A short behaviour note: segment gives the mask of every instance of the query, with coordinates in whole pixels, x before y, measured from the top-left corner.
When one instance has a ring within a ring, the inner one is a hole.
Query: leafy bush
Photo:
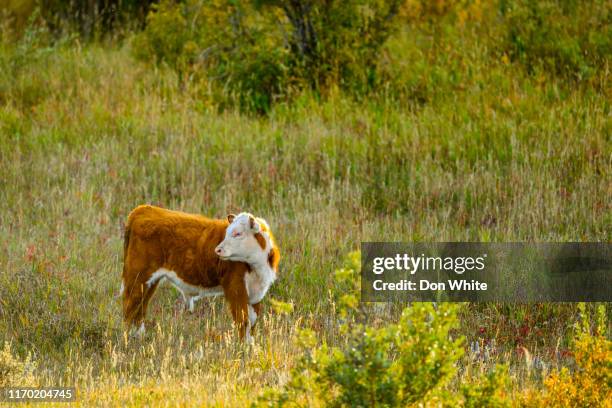
[[[566,367],[554,372],[544,380],[545,392],[541,393],[528,392],[524,401],[526,406],[569,407],[589,407],[604,406],[612,400],[612,342],[606,337],[607,325],[604,305],[600,305],[598,309],[598,318],[596,324],[592,327],[584,304],[579,305],[582,320],[577,326],[573,350],[577,368],[572,372]]]
[[[191,81],[207,91],[216,105],[234,104],[247,111],[267,112],[275,102],[290,100],[302,90],[311,90],[321,96],[339,89],[359,98],[374,93],[426,100],[431,88],[464,89],[463,78],[474,74],[456,48],[465,46],[457,38],[468,22],[479,31],[472,34],[495,50],[491,64],[498,60],[507,61],[509,57],[524,64],[529,72],[550,72],[561,77],[582,80],[604,75],[611,48],[609,29],[610,11],[603,0],[580,2],[553,0],[538,2],[523,0],[480,1],[448,0],[432,2],[421,0],[296,0],[254,0],[250,2],[187,0],[180,2],[165,0],[153,8],[147,19],[146,29],[135,38],[134,50],[142,59],[166,64],[178,72],[181,82]],[[387,40],[402,27],[413,34],[395,45],[403,50],[412,49],[414,41],[431,41],[431,51],[424,55],[418,46],[406,55],[408,61],[392,62]]]
[[[144,31],[135,37],[133,46],[136,56],[143,60],[150,61],[168,66],[177,72],[180,83],[195,82],[208,91],[208,95],[217,105],[235,104],[248,111],[265,112],[269,110],[273,102],[289,90],[285,66],[286,53],[279,44],[281,39],[271,15],[258,14],[252,5],[221,0],[215,1],[189,0],[181,3],[165,0],[153,6]]]
[[[394,406],[410,404],[432,397],[445,385],[455,372],[454,364],[462,354],[461,339],[452,340],[448,332],[456,325],[455,310],[449,305],[436,312],[430,304],[420,304],[405,309],[399,323],[380,328],[358,326],[351,328],[347,334],[346,345],[342,348],[323,345],[310,350],[314,345],[314,332],[306,331],[301,333],[305,355],[292,373],[292,378],[282,390],[269,392],[259,401],[260,405],[284,406],[288,405],[373,406]]]
[[[298,77],[305,79],[310,87],[320,91],[335,85],[352,92],[362,93],[373,87],[376,77],[376,65],[382,45],[397,27],[399,9],[403,1],[399,0],[358,0],[342,1],[265,1],[283,11],[291,25],[292,33],[290,40],[291,62]]]
[[[525,64],[530,71],[540,69],[569,78],[580,80],[589,78],[599,69],[603,68],[612,54],[612,37],[610,31],[610,22],[612,10],[609,6],[609,2],[602,0],[579,1],[563,0],[532,1],[527,0],[510,0],[500,2],[500,7],[505,19],[507,27],[506,47],[511,57]]]
[[[292,377],[281,390],[269,390],[258,400],[257,405],[263,406],[406,406],[433,401],[450,406],[507,406],[507,400],[502,390],[507,380],[501,368],[456,395],[449,395],[444,386],[455,376],[457,363],[463,352],[463,338],[453,339],[451,332],[458,324],[456,316],[457,306],[445,303],[436,310],[431,303],[416,303],[404,309],[399,322],[378,327],[366,323],[368,305],[359,303],[357,296],[359,269],[359,252],[349,254],[347,265],[336,272],[339,287],[348,293],[341,296],[339,317],[343,322],[340,328],[345,337],[345,344],[341,347],[316,346],[316,335],[310,330],[301,331],[299,340],[305,355],[292,371]]]
[[[290,98],[296,90],[310,89],[320,93],[335,86],[360,94],[365,92],[375,84],[377,58],[382,45],[397,25],[400,0],[368,1],[363,0],[339,1],[258,1],[237,3],[226,0],[207,1],[189,0],[179,3],[166,0],[154,6],[148,17],[145,30],[135,38],[134,51],[141,59],[167,64],[178,72],[180,80],[199,79],[213,85],[218,99],[235,103],[245,110],[267,112],[275,101]]]

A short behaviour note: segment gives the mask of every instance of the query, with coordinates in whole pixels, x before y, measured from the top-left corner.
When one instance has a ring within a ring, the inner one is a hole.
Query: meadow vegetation
[[[610,241],[612,237],[612,122],[610,118],[610,8],[606,1],[540,1],[509,0],[370,2],[313,2],[309,20],[320,38],[310,56],[301,51],[285,4],[301,2],[245,2],[240,11],[222,1],[176,2],[161,1],[145,19],[111,30],[46,24],[54,3],[23,18],[11,4],[1,13],[0,68],[0,297],[0,384],[76,385],[80,406],[139,405],[289,405],[414,404],[478,406],[603,406],[611,400],[610,304],[466,304],[454,305],[360,305],[356,291],[358,269],[353,252],[361,241]],[[256,329],[254,348],[237,343],[223,299],[199,302],[193,314],[185,313],[180,294],[168,286],[161,287],[151,303],[147,337],[141,342],[128,341],[121,324],[119,292],[122,254],[122,228],[130,209],[143,202],[218,217],[244,209],[269,220],[281,248],[280,276],[265,301],[266,316]],[[244,18],[234,25],[236,13]]]

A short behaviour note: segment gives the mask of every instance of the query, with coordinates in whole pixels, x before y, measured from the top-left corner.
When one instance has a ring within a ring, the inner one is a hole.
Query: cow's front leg
[[[248,296],[244,279],[244,273],[231,273],[226,275],[222,283],[224,294],[229,304],[231,313],[234,321],[238,329],[240,338],[245,340],[249,343],[252,343],[250,314],[249,312],[252,308],[248,303]]]
[[[249,305],[249,317],[251,332],[252,332],[256,324],[257,320],[260,316],[262,312],[262,306],[261,302],[251,305]]]

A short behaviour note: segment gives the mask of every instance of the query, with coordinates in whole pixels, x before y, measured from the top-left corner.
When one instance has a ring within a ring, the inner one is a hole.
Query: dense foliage
[[[382,92],[399,95],[407,84],[401,82],[402,73],[394,71],[383,58],[385,45],[390,36],[407,25],[431,32],[435,39],[440,36],[439,31],[460,29],[468,19],[480,24],[479,32],[488,37],[492,57],[514,58],[522,63],[529,72],[536,73],[546,70],[574,80],[578,80],[607,81],[607,61],[611,54],[610,9],[604,0],[592,0],[585,2],[556,1],[536,2],[517,0],[504,0],[499,2],[461,1],[426,2],[401,0],[301,1],[263,1],[245,2],[188,0],[184,2],[164,0],[150,12],[145,31],[138,37],[136,51],[141,58],[169,64],[179,72],[179,78],[204,78],[218,90],[224,91],[214,99],[237,104],[243,109],[266,113],[274,102],[289,100],[306,88],[322,95],[339,88],[359,97]]]
[[[179,3],[169,0],[162,0],[148,17],[146,29],[136,40],[136,51],[141,58],[167,64],[176,69],[181,80],[203,77],[217,88],[221,88],[229,101],[237,103],[244,109],[260,112],[268,112],[273,102],[287,99],[304,89],[325,92],[336,85],[351,91],[363,91],[375,85],[376,67],[382,45],[397,26],[396,22],[400,4],[399,0],[387,1],[275,1],[233,2],[224,0],[210,1],[190,0]]]
[[[528,70],[539,74],[543,71],[550,71],[565,78],[577,81],[591,79],[608,68],[609,59],[612,54],[612,33],[609,26],[612,21],[612,8],[608,2],[593,0],[584,1],[566,0],[550,0],[540,1],[514,0],[500,2],[500,9],[508,27],[506,37],[507,45],[510,55],[523,63]]]

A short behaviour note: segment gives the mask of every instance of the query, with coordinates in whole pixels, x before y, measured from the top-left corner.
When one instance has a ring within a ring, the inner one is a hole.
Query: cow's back
[[[223,220],[213,220],[202,216],[164,209],[148,205],[137,206],[130,214],[126,226],[126,236],[129,236],[129,242],[126,247],[124,274],[144,273],[148,275],[162,268],[173,271],[182,276],[185,281],[191,284],[206,287],[219,285],[219,280],[230,262],[222,261],[214,254],[214,249],[223,239],[228,223]]]

